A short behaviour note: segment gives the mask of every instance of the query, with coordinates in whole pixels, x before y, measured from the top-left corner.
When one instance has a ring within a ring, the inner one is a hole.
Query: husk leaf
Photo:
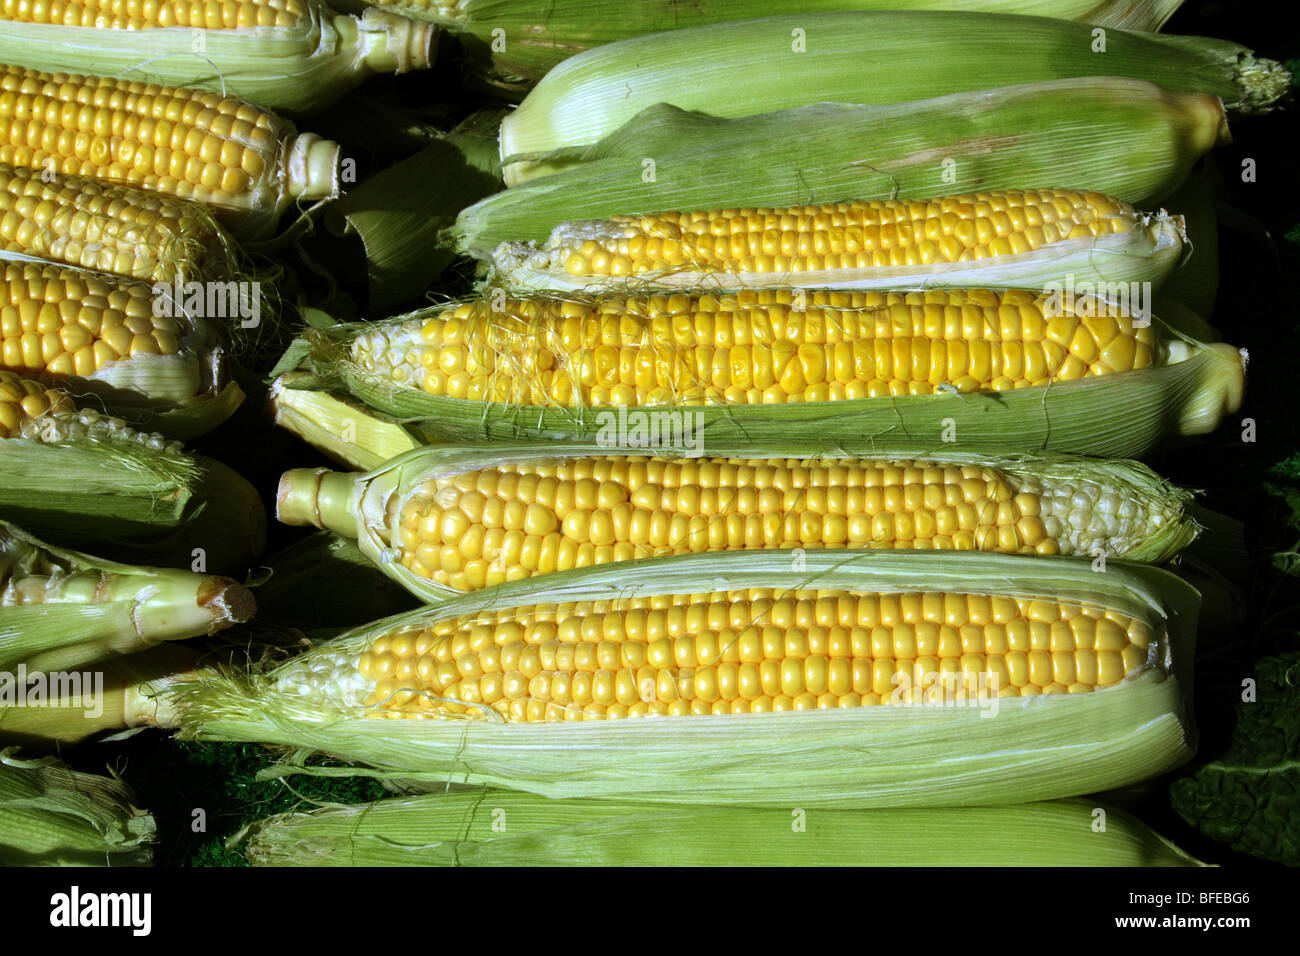
[[[183,736],[198,739],[257,741],[328,754],[373,768],[373,774],[440,788],[452,783],[503,786],[558,798],[616,798],[644,802],[847,808],[857,807],[985,805],[1077,795],[1153,776],[1187,759],[1195,748],[1187,702],[1197,602],[1195,592],[1167,572],[1112,561],[1100,575],[1085,562],[964,553],[868,552],[775,552],[691,555],[585,568],[501,585],[354,631],[269,673],[201,681],[178,689]],[[374,719],[332,704],[309,686],[314,655],[358,655],[374,635],[445,619],[537,603],[607,599],[619,596],[723,591],[752,587],[870,590],[955,590],[1088,602],[1165,627],[1169,634],[1147,666],[1114,687],[1086,694],[999,699],[996,717],[974,707],[887,706],[745,715],[517,724],[475,719]],[[281,772],[311,772],[310,767],[291,765]]]

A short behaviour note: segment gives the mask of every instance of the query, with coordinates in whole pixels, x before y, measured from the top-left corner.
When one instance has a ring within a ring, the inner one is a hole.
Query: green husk
[[[234,580],[184,570],[130,566],[47,545],[12,525],[0,521],[0,669],[24,665],[29,672],[75,669],[113,656],[147,649],[161,642],[205,635],[250,618],[255,610],[251,594]]]
[[[267,513],[260,494],[254,486],[240,474],[219,461],[202,456],[195,457],[204,470],[197,492],[202,505],[189,520],[164,535],[151,538],[115,542],[111,551],[132,563],[155,563],[188,567],[192,570],[241,577],[263,552],[267,533]]]
[[[1245,639],[1248,607],[1245,593],[1241,587],[1210,563],[1202,561],[1189,553],[1172,570],[1197,591],[1201,598],[1201,604],[1197,630],[1197,661],[1204,661],[1215,656],[1226,648]]]
[[[368,10],[360,17],[335,14],[322,3],[310,2],[302,20],[294,26],[233,29],[204,29],[185,26],[120,29],[6,21],[0,35],[0,62],[46,71],[121,77],[130,81],[213,90],[252,102],[265,109],[294,113],[318,112],[369,75],[428,68],[436,45],[436,29],[380,10]]]
[[[1229,138],[1222,104],[1213,96],[1173,92],[1139,80],[1093,77],[1001,88],[886,106],[825,103],[729,120],[663,104],[651,105],[593,146],[574,151],[579,167],[490,196],[462,212],[452,233],[461,251],[488,259],[500,243],[521,240],[544,241],[561,222],[629,214],[714,208],[776,207],[858,200],[913,199],[999,189],[1075,188],[1099,191],[1143,208],[1173,192],[1200,155]]]
[[[657,102],[729,118],[826,102],[878,105],[911,101],[1016,83],[1035,83],[1083,76],[1119,76],[1148,81],[1173,90],[1217,96],[1229,110],[1263,112],[1289,89],[1290,74],[1279,63],[1255,57],[1249,49],[1227,41],[1197,37],[1172,37],[1107,28],[1099,38],[1091,25],[1043,17],[927,11],[841,11],[794,14],[708,25],[638,37],[592,49],[559,65],[502,121],[500,138],[504,180],[509,187],[563,168],[574,161],[553,151],[593,144]]]
[[[1166,204],[1170,212],[1183,217],[1186,228],[1186,243],[1183,261],[1158,290],[1155,301],[1157,310],[1175,303],[1207,321],[1212,318],[1219,280],[1218,230],[1214,188],[1208,170],[1199,170],[1190,175],[1176,192],[1169,197]]]
[[[266,564],[269,574],[256,588],[259,622],[317,634],[327,631],[333,634],[378,619],[414,609],[420,602],[387,577],[364,556],[354,542],[326,532],[311,535],[271,557]]]
[[[104,404],[110,410],[142,428],[154,429],[172,438],[186,440],[203,435],[225,422],[243,402],[245,395],[236,382],[230,380],[213,387],[195,398],[155,408],[141,408],[136,403],[122,400],[117,396],[104,396]]]
[[[549,443],[479,447],[441,445],[421,448],[401,456],[368,473],[335,473],[304,469],[291,470],[282,477],[277,500],[277,517],[286,524],[316,525],[355,540],[361,552],[382,572],[427,603],[456,596],[459,591],[417,575],[395,559],[388,543],[400,540],[400,521],[404,503],[431,481],[494,466],[612,454],[609,445]],[[940,454],[920,456],[940,464],[975,465],[997,469],[1012,479],[1023,476],[1045,482],[1098,481],[1110,492],[1137,502],[1140,511],[1155,503],[1175,515],[1122,554],[1109,556],[1139,562],[1164,563],[1197,538],[1199,525],[1186,514],[1192,497],[1136,462],[1073,459],[1056,456],[1000,458],[986,454]],[[828,448],[790,439],[766,444],[746,443],[738,447],[708,448],[712,458],[877,457],[869,445]],[[682,456],[682,451],[667,450],[664,457]]]
[[[152,860],[151,846],[156,840],[156,823],[151,815],[134,807],[135,798],[130,788],[121,780],[75,771],[55,759],[22,760],[11,749],[0,751],[0,866],[149,866]]]
[[[584,568],[501,585],[349,633],[270,672],[201,681],[178,689],[183,736],[194,739],[254,741],[326,753],[373,768],[371,775],[440,788],[450,783],[502,786],[553,797],[778,807],[852,808],[997,805],[1087,793],[1156,775],[1186,760],[1195,748],[1186,699],[1197,605],[1196,593],[1167,572],[1113,561],[1099,574],[1085,561],[946,552],[788,552],[698,554]],[[381,633],[494,610],[543,603],[754,588],[884,591],[950,590],[1087,602],[1167,628],[1169,642],[1152,643],[1154,659],[1118,686],[1086,694],[996,699],[996,716],[976,707],[882,706],[765,714],[516,724],[483,719],[367,719],[364,708],[349,709],[329,675]],[[297,757],[269,774],[314,772]]]
[[[413,156],[369,178],[325,209],[325,222],[338,235],[357,233],[365,247],[371,308],[379,313],[417,298],[452,263],[456,253],[440,236],[466,205],[500,189],[500,167],[496,137],[502,111],[480,111]]]
[[[757,809],[741,807],[658,807],[600,800],[552,800],[525,793],[474,789],[277,815],[257,822],[231,840],[245,842],[248,861],[261,866],[963,866],[1196,866],[1200,863],[1128,813],[1090,800],[1074,799],[1002,807],[854,810]]]
[[[1245,538],[1245,526],[1242,521],[1194,503],[1190,510],[1191,516],[1206,532],[1187,550],[1188,557],[1237,582],[1244,583],[1250,579],[1252,560]]]
[[[61,416],[48,416],[48,428],[38,426],[38,437],[0,439],[4,465],[0,472],[0,514],[42,533],[64,531],[82,534],[88,540],[153,533],[183,523],[197,509],[196,492],[202,469],[194,457],[175,445],[143,436],[128,437],[106,431],[96,436],[65,437],[60,428]]]
[[[270,387],[268,400],[275,424],[291,432],[334,460],[355,469],[364,470],[377,467],[390,459],[430,441],[437,441],[435,436],[421,437],[419,426],[405,426],[385,419],[364,406],[335,396],[326,390],[312,387],[314,380],[310,373],[290,372],[277,377]]]
[[[437,4],[384,0],[384,5],[416,19],[426,19],[460,35],[458,39],[492,81],[509,88],[526,88],[562,61],[591,47],[660,31],[787,12],[809,13],[830,10],[914,9],[945,9],[1045,15],[1134,30],[1158,30],[1181,4],[1182,0],[923,0],[804,0],[776,5],[760,0],[710,0],[706,3],[681,4],[664,0],[642,0],[631,5],[617,0],[587,0],[557,4],[552,0],[453,0]]]
[[[1208,322],[1199,314],[1189,309],[1180,302],[1156,295],[1154,299],[1155,304],[1153,310],[1157,312],[1171,329],[1191,339],[1207,344],[1221,342],[1222,338],[1220,331]]]
[[[48,752],[108,733],[118,740],[146,728],[175,729],[178,725],[170,689],[179,682],[192,681],[199,675],[200,654],[185,645],[164,644],[142,652],[111,658],[79,673],[38,676],[21,667],[8,686],[16,699],[0,698],[0,742],[22,745],[24,752]]]
[[[1002,451],[1010,449],[1135,458],[1172,439],[1214,431],[1224,416],[1238,409],[1244,387],[1244,354],[1231,346],[1183,340],[1155,319],[1175,361],[1141,370],[993,393],[945,394],[773,405],[658,406],[626,409],[629,415],[693,414],[697,436],[705,448],[783,442],[792,434],[816,434],[825,442],[870,445],[878,454],[924,456],[943,450]],[[419,423],[427,432],[451,441],[594,441],[617,424],[623,409],[608,407],[511,406],[432,395],[363,369],[350,358],[350,341],[381,326],[373,322],[306,331],[305,338],[315,372],[327,383],[343,389],[378,412],[400,423]],[[446,305],[389,320],[390,326],[440,312]]]

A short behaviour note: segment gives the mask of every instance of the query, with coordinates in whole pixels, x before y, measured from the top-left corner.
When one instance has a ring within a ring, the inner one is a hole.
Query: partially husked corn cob
[[[353,631],[260,677],[199,685],[179,699],[183,731],[202,738],[260,741],[324,751],[412,781],[499,784],[553,796],[631,796],[642,800],[788,806],[974,805],[1090,792],[1157,773],[1191,753],[1179,673],[1195,617],[1195,594],[1168,572],[1117,563],[1100,575],[1088,563],[1017,556],[896,552],[781,551],[677,556],[547,575],[452,599]]]
[[[228,578],[187,570],[135,567],[48,545],[10,524],[0,521],[0,668],[22,664],[31,672],[77,668],[118,655],[136,652],[166,641],[187,639],[215,632],[251,617],[255,606],[250,591]]]
[[[827,103],[730,119],[688,112],[661,103],[646,108],[620,129],[604,137],[578,167],[486,197],[460,213],[454,232],[461,251],[487,261],[503,242],[545,242],[562,223],[634,213],[835,204],[845,201],[922,200],[951,194],[1067,187],[1095,190],[1144,209],[1162,201],[1183,181],[1194,162],[1212,147],[1230,141],[1223,105],[1216,96],[1175,92],[1147,82],[1114,77],[1089,77],[995,88],[882,106]]]
[[[118,183],[204,203],[226,222],[249,232],[268,229],[291,201],[330,198],[338,192],[339,146],[310,133],[298,134],[291,123],[252,105],[216,93],[67,73],[48,73],[5,64],[0,67],[0,164]]]
[[[1164,214],[1144,215],[1123,203],[1097,193],[1051,189],[986,192],[909,201],[850,202],[796,207],[704,210],[574,222],[557,226],[546,243],[504,243],[494,255],[494,280],[509,289],[596,290],[807,287],[827,289],[879,289],[960,287],[1041,288],[1049,282],[1161,282],[1178,263],[1183,247],[1181,222]]]
[[[69,393],[7,370],[0,375],[0,515],[58,543],[112,547],[119,556],[149,563],[193,565],[199,548],[209,569],[240,571],[261,551],[267,519],[258,494],[245,479],[219,462],[186,452],[180,443],[159,434],[136,430],[122,420],[89,408],[78,409]],[[49,494],[53,475],[59,484],[59,494]]]
[[[777,13],[807,13],[834,10],[909,9],[938,9],[1043,15],[1132,30],[1157,30],[1179,6],[1182,0],[939,0],[789,0],[777,6],[762,0],[711,0],[706,4],[675,5],[666,8],[656,4],[627,4],[617,0],[571,0],[559,5],[550,0],[376,0],[378,4],[415,18],[427,20],[460,35],[461,45],[474,57],[488,64],[490,81],[513,88],[530,86],[562,61],[592,47],[645,34],[703,24],[762,17]]]
[[[1230,42],[1200,37],[1172,37],[1115,29],[1105,30],[1105,54],[1094,51],[1094,26],[1045,17],[929,11],[840,11],[775,16],[673,30],[603,45],[570,58],[550,72],[502,122],[500,140],[504,179],[508,187],[582,162],[581,150],[623,126],[644,109],[659,102],[720,117],[738,117],[818,103],[892,104],[1009,84],[1035,83],[1080,76],[1124,76],[1156,83],[1170,89],[1218,96],[1230,110],[1265,110],[1289,89],[1289,73],[1280,63],[1255,57],[1250,50]]]
[[[1136,463],[1047,458],[911,461],[852,458],[772,458],[752,448],[732,458],[680,458],[593,454],[599,449],[550,445],[477,451],[453,447],[423,448],[363,475],[307,469],[288,471],[281,479],[276,512],[283,523],[316,525],[355,540],[376,564],[421,597],[433,598],[554,571],[660,556],[707,551],[801,548],[882,548],[1080,555],[1164,562],[1195,537],[1196,527],[1185,512],[1190,498]]]
[[[1244,355],[1221,342],[1207,346],[1166,331],[1158,320],[1145,321],[1141,290],[1120,289],[1130,303],[1080,293],[974,290],[895,293],[744,289],[737,293],[506,297],[496,292],[486,299],[429,308],[400,318],[308,333],[316,371],[339,375],[348,390],[379,412],[450,438],[606,440],[618,447],[637,447],[639,429],[686,428],[714,443],[781,439],[806,426],[825,441],[875,439],[879,452],[911,454],[936,442],[975,448],[1019,447],[1134,458],[1165,438],[1209,430],[1240,403]]]
[[[222,278],[231,271],[234,246],[224,230],[199,206],[136,189],[0,164],[0,253],[18,254],[152,283]]]
[[[110,411],[130,417],[175,410],[177,418],[187,414],[211,427],[231,412],[230,389],[238,405],[238,388],[226,380],[224,353],[211,322],[201,316],[187,317],[183,303],[160,301],[152,286],[51,264],[0,261],[0,369],[54,384],[91,392],[101,398]],[[186,424],[177,420],[175,430],[160,420],[159,429],[184,433]]]
[[[333,13],[321,0],[242,0],[220,3],[192,3],[187,0],[153,2],[97,0],[76,3],[5,0],[0,3],[0,61],[50,71],[90,72],[108,76],[125,75],[167,85],[210,89],[273,109],[299,113],[321,109],[372,73],[401,73],[430,66],[436,41],[436,28],[372,8],[358,17]]]

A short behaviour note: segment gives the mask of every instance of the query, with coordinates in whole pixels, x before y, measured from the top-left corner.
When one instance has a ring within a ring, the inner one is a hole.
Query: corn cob
[[[0,751],[0,866],[149,866],[152,858],[151,846],[156,840],[156,824],[152,816],[134,806],[135,798],[130,788],[119,779],[75,771],[54,758],[21,760],[11,748]]]
[[[28,256],[141,281],[170,283],[228,276],[231,271],[234,243],[201,207],[135,189],[0,165],[0,256]]]
[[[554,228],[574,219],[598,219],[629,212],[648,213],[734,207],[781,207],[857,201],[911,200],[967,192],[1059,188],[1090,189],[1139,206],[1157,203],[1176,188],[1202,153],[1229,140],[1223,106],[1217,97],[1173,92],[1146,82],[1110,77],[1093,77],[1008,87],[887,106],[866,106],[828,103],[728,120],[685,112],[664,104],[649,107],[584,155],[579,167],[490,196],[460,213],[454,233],[461,251],[489,260],[500,242],[547,240]]]
[[[1030,190],[970,194],[912,201],[892,200],[798,207],[712,210],[633,216],[561,224],[544,244],[507,242],[495,251],[493,281],[509,289],[603,291],[667,289],[808,287],[830,289],[883,289],[956,287],[1041,288],[1048,282],[1147,282],[1158,285],[1177,265],[1183,250],[1182,222],[1163,213],[1150,217],[1103,195],[1072,190]]]
[[[368,10],[360,17],[335,14],[318,0],[240,0],[236,3],[194,5],[186,0],[123,3],[118,0],[89,0],[83,3],[37,3],[26,0],[0,1],[0,61],[52,72],[90,72],[105,76],[131,75],[155,83],[211,90],[277,110],[302,113],[323,109],[370,74],[426,69],[431,63],[436,37],[434,27],[378,10]]]
[[[1085,76],[1128,76],[1176,90],[1217,95],[1230,110],[1263,111],[1289,89],[1289,74],[1278,62],[1257,58],[1245,48],[1226,41],[1106,30],[1104,56],[1097,53],[1091,25],[1041,17],[943,12],[853,11],[787,15],[675,30],[605,45],[571,58],[549,73],[501,124],[500,144],[505,183],[510,187],[575,163],[569,155],[545,156],[551,151],[588,146],[622,126],[648,105],[664,103],[717,116],[735,117],[823,102],[889,104],[999,86]]]
[[[209,634],[251,617],[255,606],[249,591],[227,578],[180,570],[132,567],[46,545],[10,524],[0,522],[0,668],[22,664],[31,672],[73,669],[118,655],[136,652],[164,642]]]
[[[1196,860],[1123,810],[1082,799],[990,808],[814,811],[802,833],[794,831],[790,811],[732,807],[668,807],[601,800],[563,801],[503,790],[470,789],[277,815],[257,822],[241,834],[250,863],[263,866],[921,866],[1197,866]],[[1093,829],[1099,810],[1104,811],[1105,829]]]
[[[490,299],[423,310],[391,321],[310,333],[318,372],[340,375],[351,393],[398,421],[416,421],[448,438],[593,438],[624,446],[615,433],[656,412],[679,431],[688,424],[711,443],[781,438],[802,422],[827,441],[875,439],[881,452],[905,452],[938,442],[1137,457],[1163,436],[1209,431],[1241,402],[1242,354],[1222,344],[1206,346],[1165,333],[1158,321],[1145,325],[1117,303],[1082,294],[974,290],[900,293],[744,290],[734,294]],[[1128,386],[1143,393],[1141,399],[1124,394]]]
[[[176,729],[177,720],[172,699],[173,685],[198,678],[200,654],[186,645],[164,644],[144,651],[108,659],[79,672],[50,675],[32,674],[20,663],[15,674],[0,676],[0,739],[23,746],[25,753],[46,752],[102,735],[143,728]],[[39,695],[33,692],[36,686],[45,692]]]
[[[616,568],[587,568],[513,582],[370,625],[314,649],[265,675],[207,680],[177,690],[183,735],[200,739],[253,740],[334,754],[410,785],[458,783],[505,786],[551,796],[764,806],[836,807],[992,805],[1094,792],[1158,774],[1192,753],[1180,673],[1196,618],[1196,594],[1167,572],[1114,562],[1100,575],[1087,563],[1016,556],[903,552],[775,551],[757,555],[729,552],[638,561]]]
[[[218,425],[238,404],[243,395],[229,378],[225,355],[213,325],[206,317],[169,314],[184,313],[184,302],[168,302],[168,308],[160,308],[160,298],[170,297],[170,287],[144,284],[45,263],[0,261],[0,368],[49,383],[87,391],[103,401],[109,411],[183,438]]]
[[[556,5],[552,0],[377,0],[379,5],[396,10],[406,16],[427,20],[460,35],[461,46],[488,67],[490,80],[504,86],[518,88],[531,85],[564,60],[587,49],[631,37],[697,25],[766,16],[774,12],[771,5],[750,0],[713,0],[709,3],[684,5],[627,4],[612,0],[587,0]],[[936,0],[795,0],[779,5],[780,13],[801,13],[853,9],[960,9],[969,11],[1032,14],[1077,20],[1091,24],[1135,30],[1158,30],[1181,4],[1179,0]]]
[[[65,73],[47,73],[10,65],[0,67],[0,164],[122,184],[205,203],[226,223],[251,234],[271,228],[279,215],[292,201],[328,198],[337,194],[339,146],[309,133],[298,134],[291,123],[248,104],[210,92]]]
[[[77,409],[67,392],[0,370],[0,452],[6,465],[0,473],[0,515],[54,541],[80,547],[92,541],[131,563],[194,564],[194,548],[202,548],[208,569],[242,574],[264,543],[266,520],[260,497],[247,481],[219,462],[186,452],[179,443],[157,434],[136,431],[124,422],[89,408]],[[48,494],[57,485],[60,494]]]
[[[578,567],[692,552],[794,548],[885,548],[1099,556],[1165,562],[1196,536],[1196,525],[1184,514],[1190,498],[1136,463],[1060,459],[909,461],[850,458],[774,458],[748,447],[733,458],[658,458],[603,454],[599,448],[548,444],[481,451],[454,447],[422,448],[364,475],[297,468],[281,478],[276,510],[282,523],[318,526],[354,540],[381,569],[426,601],[525,577]]]

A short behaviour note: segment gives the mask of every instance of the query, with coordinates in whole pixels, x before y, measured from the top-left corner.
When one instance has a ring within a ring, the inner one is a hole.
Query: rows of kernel
[[[537,465],[503,466],[432,481],[406,498],[399,515],[399,561],[419,577],[464,591],[540,573],[653,556],[711,550],[828,547],[886,547],[1055,554],[1062,546],[1046,532],[1038,494],[1016,492],[996,471],[979,467],[933,466],[909,462],[816,464],[798,460],[667,460],[615,456]]]
[[[359,672],[375,686],[365,702],[379,713],[406,716],[482,716],[488,708],[510,721],[583,719],[631,716],[727,714],[936,701],[958,683],[966,693],[1007,697],[1089,692],[1116,684],[1145,665],[1155,635],[1144,622],[1098,608],[1027,599],[939,593],[874,594],[741,592],[731,595],[685,595],[668,598],[559,605],[443,622],[433,628],[381,636],[358,659]]]
[[[274,117],[252,106],[214,93],[66,74],[46,74],[14,67],[0,67],[0,162],[29,169],[51,168],[62,174],[115,180],[187,198],[234,203],[262,179],[277,147]]]
[[[672,224],[687,234],[725,234],[714,225],[720,221],[728,223],[727,232],[749,231],[757,219],[760,228],[848,228],[856,226],[924,222],[950,214],[963,218],[991,218],[1002,214],[1008,217],[1006,221],[998,219],[1003,234],[1030,226],[1059,220],[1084,221],[1132,214],[1132,207],[1099,193],[1053,189],[969,193],[915,200],[890,200],[845,202],[794,207],[697,210],[685,213],[665,212],[642,217],[618,217],[625,221]]]
[[[571,274],[626,276],[664,268],[692,268],[699,271],[748,272],[794,272],[974,261],[988,257],[1024,253],[1061,240],[1096,237],[1131,228],[1136,219],[1132,209],[1099,195],[1050,190],[1031,196],[1017,193],[956,196],[927,201],[888,201],[774,209],[744,209],[618,218],[610,236],[563,244],[553,257]]]
[[[432,11],[441,16],[453,19],[462,18],[465,14],[465,8],[474,0],[378,0],[376,5],[383,6],[394,6],[407,10],[413,10]]]
[[[181,326],[167,316],[155,316],[149,287],[138,283],[108,281],[73,270],[28,263],[8,263],[0,271],[0,367],[26,373],[59,376],[90,376],[111,362],[142,354],[176,355],[181,349]]]
[[[183,260],[189,251],[180,240],[182,206],[147,193],[130,194],[96,183],[76,179],[47,184],[29,170],[0,167],[0,249],[53,258],[86,268],[144,279],[153,278],[158,264],[149,253],[150,245],[162,239],[168,255]]]
[[[71,411],[74,407],[70,398],[63,392],[47,388],[34,380],[23,378],[12,372],[0,370],[0,440],[20,437],[26,424],[51,411]]]
[[[804,312],[778,305],[678,314],[644,314],[642,302],[559,303],[530,331],[521,332],[489,322],[488,304],[468,305],[421,322],[422,347],[407,357],[359,356],[403,383],[413,383],[432,394],[477,400],[556,405],[771,404],[935,393],[941,387],[998,391],[1148,367],[1153,361],[1155,338],[1151,327],[1135,329],[1129,316],[1043,316],[1042,301],[1022,292],[1023,302],[1004,292],[1002,304],[899,302],[848,310],[811,305]],[[701,306],[705,299],[682,299]]]
[[[134,29],[183,26],[210,29],[264,27],[291,27],[299,23],[308,12],[303,0],[81,0],[0,0],[0,20],[97,28]]]

